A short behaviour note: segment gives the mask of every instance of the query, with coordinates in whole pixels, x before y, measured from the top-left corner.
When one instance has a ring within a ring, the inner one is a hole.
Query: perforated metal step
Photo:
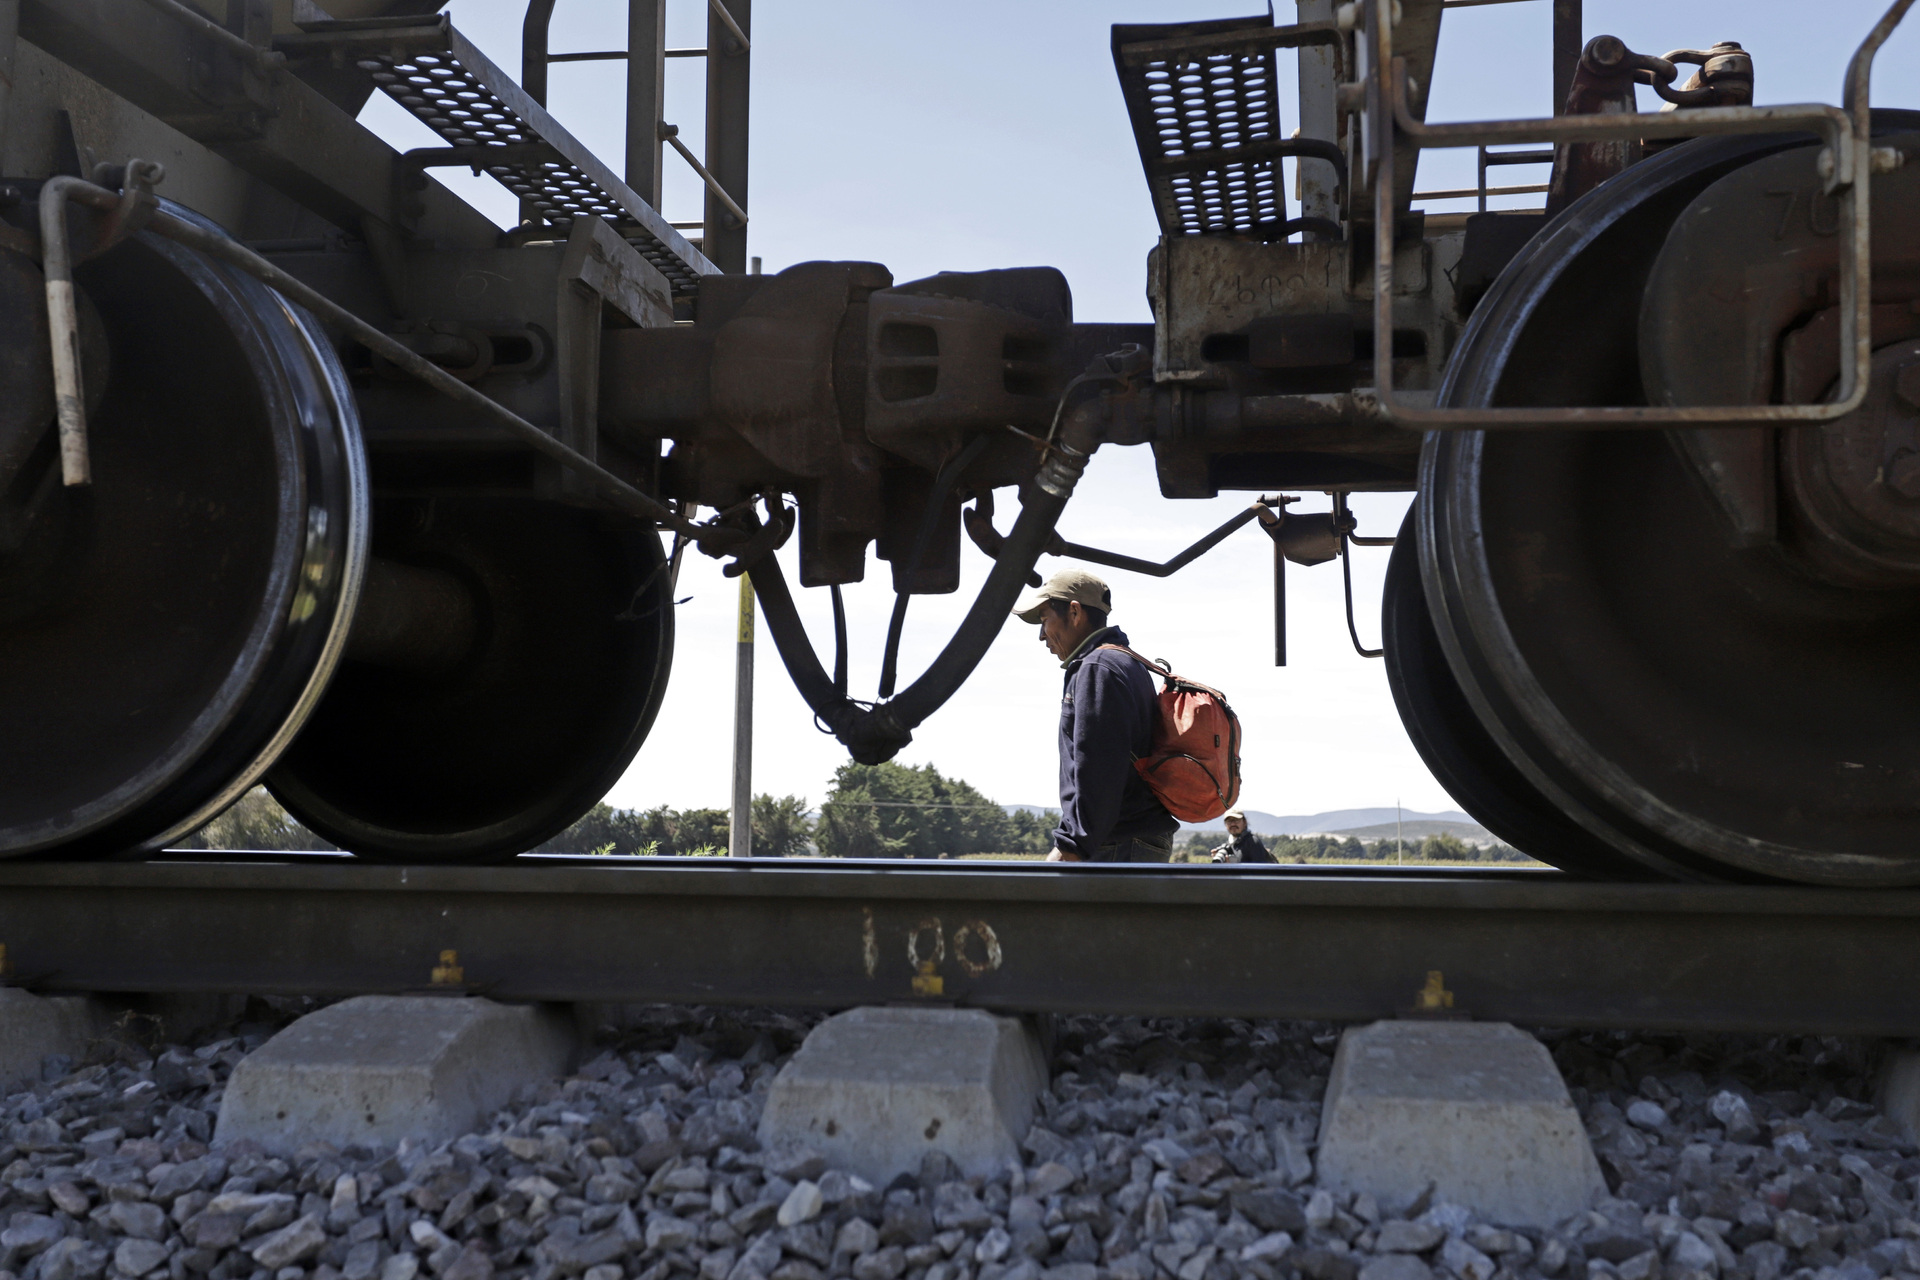
[[[308,24],[305,34],[275,43],[288,51],[319,48],[347,57],[385,93],[452,147],[478,149],[474,163],[540,212],[543,221],[564,231],[578,215],[602,216],[669,280],[676,294],[692,292],[699,276],[719,271],[670,224],[442,17],[401,27],[373,23],[335,22]],[[512,148],[512,158],[488,164],[485,151]]]
[[[1288,220],[1280,160],[1296,148],[1281,130],[1275,46],[1300,40],[1279,40],[1270,14],[1246,18],[1184,23],[1115,25],[1111,38],[1114,60],[1161,229],[1167,235],[1276,233]]]

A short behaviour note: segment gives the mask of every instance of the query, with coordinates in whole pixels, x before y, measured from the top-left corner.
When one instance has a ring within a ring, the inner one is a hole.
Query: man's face
[[[1244,819],[1236,818],[1226,818],[1225,824],[1226,829],[1229,834],[1236,837],[1245,832],[1247,824]]]
[[[1040,628],[1040,640],[1062,662],[1068,657],[1091,630],[1091,620],[1077,601],[1067,603],[1064,614],[1050,605],[1041,613]]]

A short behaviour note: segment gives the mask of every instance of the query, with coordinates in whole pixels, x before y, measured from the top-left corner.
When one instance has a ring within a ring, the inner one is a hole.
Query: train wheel
[[[1649,878],[1647,869],[1592,835],[1556,808],[1501,751],[1470,705],[1443,652],[1421,584],[1416,511],[1410,508],[1391,552],[1383,597],[1383,648],[1388,681],[1401,718],[1425,764],[1451,796],[1492,833],[1510,845],[1574,874],[1609,880]]]
[[[365,556],[368,490],[356,412],[337,357],[312,320],[248,277],[164,240],[143,234],[75,270],[98,324],[83,324],[83,362],[90,393],[91,486],[62,488],[49,409],[6,414],[0,441],[0,779],[0,855],[94,856],[153,848],[197,828],[254,783],[303,723],[342,649]],[[0,371],[36,382],[46,354],[44,326],[0,328],[0,341],[38,347],[0,359]],[[4,290],[6,307],[45,306],[38,286]],[[14,386],[0,393],[12,410],[39,393]],[[37,266],[11,262],[13,282],[39,280]]]
[[[646,737],[665,691],[673,641],[671,583],[657,533],[556,504],[438,497],[379,505],[368,605],[347,658],[305,730],[268,777],[269,788],[289,811],[328,840],[369,859],[423,863],[482,862],[512,857],[566,828],[612,788]],[[399,650],[368,639],[381,613],[380,584],[397,574],[401,593],[416,602],[436,584],[462,620],[439,642],[407,654],[405,636],[434,628],[395,626]]]
[[[1835,426],[1698,441],[1704,432],[1433,433],[1423,450],[1419,537],[1423,583],[1439,643],[1481,726],[1533,789],[1592,836],[1649,870],[1682,879],[1877,885],[1920,884],[1920,748],[1910,729],[1920,709],[1920,557],[1911,500],[1859,465],[1862,453],[1898,457],[1899,440],[1916,434],[1914,405],[1901,401],[1900,368],[1920,361],[1917,333],[1881,351],[1868,407]],[[1821,268],[1814,249],[1780,241],[1788,222],[1764,197],[1817,188],[1812,145],[1748,139],[1690,144],[1634,168],[1569,209],[1484,299],[1447,372],[1442,404],[1609,404],[1758,402],[1782,396],[1778,370],[1794,361],[1795,333],[1818,332],[1832,299],[1806,290]],[[1920,212],[1920,180],[1875,179],[1875,225],[1906,239]],[[1756,364],[1748,399],[1713,384],[1744,361]],[[1744,480],[1712,467],[1734,457],[1752,466]],[[1769,273],[1782,250],[1800,253],[1794,270]],[[1806,231],[1810,246],[1824,235],[1831,264],[1832,224]],[[1686,349],[1706,340],[1710,359]]]

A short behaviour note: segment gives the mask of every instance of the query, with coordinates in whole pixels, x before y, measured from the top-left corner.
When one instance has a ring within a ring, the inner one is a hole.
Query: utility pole
[[[749,574],[744,572],[740,576],[736,655],[736,703],[733,745],[729,856],[742,858],[751,856],[751,775],[755,600]]]

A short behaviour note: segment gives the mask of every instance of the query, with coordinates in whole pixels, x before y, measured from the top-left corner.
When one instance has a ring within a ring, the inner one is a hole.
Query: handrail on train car
[[[1857,49],[1848,67],[1844,109],[1824,104],[1698,108],[1684,111],[1431,124],[1414,119],[1408,109],[1406,64],[1392,52],[1392,0],[1363,0],[1369,57],[1364,116],[1372,173],[1374,229],[1374,404],[1382,419],[1419,430],[1754,427],[1774,423],[1824,423],[1846,416],[1865,402],[1871,365],[1870,176],[1896,168],[1904,157],[1892,149],[1871,145],[1869,85],[1872,60],[1915,0],[1895,0]],[[1808,129],[1826,143],[1818,164],[1827,195],[1847,192],[1841,207],[1846,226],[1840,257],[1840,382],[1838,398],[1826,403],[1783,405],[1620,406],[1437,408],[1413,402],[1394,390],[1391,346],[1394,287],[1394,142],[1404,140],[1421,149],[1533,142],[1591,142],[1757,133]]]

